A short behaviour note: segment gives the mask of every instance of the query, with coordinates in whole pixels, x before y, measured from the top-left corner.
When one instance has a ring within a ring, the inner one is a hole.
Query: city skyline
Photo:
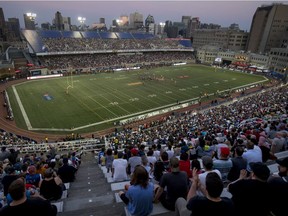
[[[180,22],[183,15],[184,16],[199,17],[201,23],[209,23],[218,24],[224,27],[228,27],[233,23],[239,24],[240,29],[243,30],[249,31],[253,16],[257,8],[263,5],[270,5],[276,1],[135,1],[82,1],[30,1],[1,1],[0,6],[3,8],[5,19],[12,18],[19,18],[21,28],[24,28],[24,14],[30,12],[37,14],[36,21],[39,27],[43,23],[47,22],[51,23],[57,11],[61,12],[63,17],[71,17],[71,25],[79,25],[78,17],[85,17],[86,19],[85,24],[90,26],[94,23],[99,23],[99,19],[103,17],[105,20],[106,25],[109,29],[113,19],[118,19],[121,15],[125,15],[129,16],[132,13],[137,12],[143,15],[143,22],[149,14],[154,17],[156,23],[164,22],[170,20],[173,22]]]

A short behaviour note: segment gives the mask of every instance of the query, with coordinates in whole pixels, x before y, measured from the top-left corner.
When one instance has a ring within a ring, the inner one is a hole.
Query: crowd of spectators
[[[134,65],[139,64],[165,62],[172,62],[192,60],[195,59],[191,52],[145,52],[140,54],[124,55],[118,55],[114,53],[112,54],[94,54],[64,55],[60,55],[40,57],[39,58],[43,66],[46,66],[49,70],[65,69],[74,68],[72,69],[85,68],[115,67],[124,67],[128,64],[132,64]]]
[[[175,40],[166,40],[158,38],[148,39],[107,39],[85,38],[41,38],[48,52],[64,52],[87,51],[93,51],[98,50],[96,51],[117,50],[141,50],[146,49],[150,50],[161,49],[187,49],[187,47],[179,44],[179,41]]]
[[[56,149],[51,144],[50,149],[47,153],[19,155],[19,151],[12,151],[13,149],[8,150],[5,146],[1,148],[0,157],[0,187],[2,192],[0,197],[1,203],[0,215],[11,215],[11,212],[18,213],[21,208],[21,213],[28,214],[33,207],[33,214],[40,214],[37,205],[42,205],[44,211],[47,207],[47,215],[56,215],[57,211],[56,207],[51,207],[52,202],[61,199],[64,190],[66,190],[65,183],[69,183],[74,181],[81,162],[81,155],[78,155],[74,152],[70,152],[61,155],[57,153]],[[19,183],[24,184],[24,188],[20,188]],[[16,186],[19,189],[15,189]],[[24,195],[21,193],[25,192]]]
[[[288,157],[279,161],[275,155],[280,152],[288,150],[288,90],[287,85],[266,90],[246,98],[238,100],[228,105],[223,105],[202,111],[187,111],[183,113],[174,114],[157,121],[140,125],[137,130],[128,127],[121,131],[115,130],[115,132],[106,136],[111,148],[118,152],[124,149],[122,158],[127,160],[127,171],[131,166],[134,170],[140,165],[146,167],[144,156],[149,161],[150,169],[146,169],[149,177],[149,181],[153,182],[156,189],[152,198],[146,198],[155,202],[160,201],[164,207],[172,211],[176,210],[176,215],[190,215],[192,209],[193,215],[199,215],[203,212],[216,215],[223,215],[223,211],[237,215],[288,215],[287,209],[282,199],[276,193],[288,193]],[[132,198],[125,197],[125,192],[129,194],[129,184],[120,195],[127,205],[130,212],[137,212],[137,208],[143,208],[134,203]],[[265,163],[269,160],[278,162],[278,172],[272,174]],[[231,198],[220,197],[225,186],[231,194]],[[188,178],[192,176],[191,181],[186,183],[183,177],[179,177],[179,171]],[[117,173],[117,165],[112,166],[113,173]],[[199,160],[202,161],[203,168],[199,168]],[[243,206],[249,204],[249,212]],[[255,200],[259,200],[260,205],[255,205]],[[133,171],[126,174],[133,177]],[[141,149],[146,148],[145,154]],[[216,205],[219,201],[222,205]],[[105,158],[105,151],[103,150],[103,154]],[[216,173],[212,177],[211,173]]]

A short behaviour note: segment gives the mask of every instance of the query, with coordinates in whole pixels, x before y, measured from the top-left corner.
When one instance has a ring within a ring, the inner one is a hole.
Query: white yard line
[[[29,130],[33,129],[29,119],[25,110],[19,96],[17,91],[14,85],[13,84],[12,88],[16,98],[17,102],[19,105],[19,107],[23,116],[25,122],[28,129]]]

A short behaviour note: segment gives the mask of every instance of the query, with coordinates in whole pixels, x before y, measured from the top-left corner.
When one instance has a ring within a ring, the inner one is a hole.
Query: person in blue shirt
[[[149,175],[145,168],[143,166],[139,165],[137,166],[136,166],[132,176],[132,179],[128,188],[125,192],[121,191],[120,190],[119,195],[123,202],[127,205],[127,209],[131,215],[136,216],[146,216],[150,214],[153,210],[154,187],[153,183],[149,182]]]

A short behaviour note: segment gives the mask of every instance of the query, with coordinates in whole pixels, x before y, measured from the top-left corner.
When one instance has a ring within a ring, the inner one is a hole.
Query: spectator
[[[58,173],[58,174],[61,179],[63,183],[67,183],[72,182],[75,180],[77,169],[74,167],[68,164],[68,158],[64,157],[66,158],[63,158],[63,165],[59,168]]]
[[[232,199],[234,203],[236,210],[237,215],[241,216],[245,215],[246,216],[258,216],[269,215],[271,198],[270,191],[268,186],[267,181],[270,175],[270,171],[268,167],[264,163],[260,162],[251,162],[250,165],[251,171],[250,175],[251,175],[249,179],[246,178],[247,174],[247,170],[241,170],[239,178],[236,181],[229,183],[227,187],[229,192],[232,194]]]
[[[276,162],[280,165],[278,166],[279,172],[279,173],[275,175],[270,176],[268,180],[268,184],[270,188],[271,192],[271,198],[272,196],[271,203],[271,212],[276,216],[286,216],[288,215],[288,211],[287,204],[285,197],[287,196],[288,192],[288,157],[285,158],[281,160],[276,160]]]
[[[168,156],[167,152],[163,151],[165,152],[162,152],[161,157],[155,162],[154,171],[154,179],[158,182],[159,182],[164,173],[169,171],[169,163]]]
[[[186,172],[180,171],[179,166],[179,159],[173,156],[170,160],[170,166],[171,172],[163,174],[158,187],[156,189],[154,201],[157,203],[159,200],[166,209],[174,211],[175,209],[175,203],[178,198],[181,197],[185,198],[187,196],[188,188],[188,177]]]
[[[19,175],[16,174],[15,168],[11,166],[7,166],[4,171],[5,171],[6,175],[3,178],[1,182],[3,186],[4,190],[4,196],[7,196],[8,192],[8,189],[11,183],[15,180],[19,178]]]
[[[242,156],[244,152],[244,148],[241,146],[237,146],[234,152],[235,156],[231,158],[232,163],[232,167],[229,172],[227,178],[230,182],[234,181],[238,179],[240,174],[240,171],[247,168],[247,160],[242,157]]]
[[[44,178],[40,183],[40,195],[47,199],[51,201],[53,200],[57,200],[61,198],[63,191],[63,189],[64,185],[62,181],[56,174],[52,168],[47,168],[44,174]]]
[[[22,178],[18,178],[18,179],[13,181],[9,187],[9,193],[11,196],[13,200],[10,204],[3,207],[0,211],[0,215],[4,216],[19,215],[24,215],[37,216],[41,215],[46,216],[56,216],[57,214],[57,210],[56,206],[51,205],[50,202],[40,197],[27,199],[26,194],[25,184],[25,180]]]
[[[199,175],[199,180],[201,184],[202,187],[197,190],[197,194],[200,195],[205,196],[205,193],[204,195],[203,191],[206,187],[206,177],[208,173],[213,172],[217,173],[221,179],[221,174],[219,170],[215,169],[213,169],[213,159],[209,156],[204,156],[200,159],[202,159],[203,169],[204,167],[204,172],[200,174]]]
[[[233,164],[230,158],[230,149],[227,147],[221,147],[220,150],[220,155],[219,159],[214,160],[213,163],[213,167],[214,169],[218,169],[220,172],[222,177],[222,181],[225,182],[227,181],[227,177],[229,172],[232,167]]]
[[[127,206],[128,211],[132,215],[147,216],[152,212],[153,208],[153,202],[154,188],[153,184],[149,182],[149,177],[148,173],[144,167],[142,166],[136,166],[134,172],[132,176],[131,184],[126,192],[120,191],[119,194],[120,197]]]
[[[188,178],[191,178],[192,176],[191,168],[190,167],[190,163],[189,156],[187,152],[182,152],[180,156],[179,167],[180,171],[183,171],[187,173]]]
[[[30,187],[34,187],[38,188],[39,186],[39,184],[42,179],[42,178],[41,174],[36,173],[36,167],[34,165],[31,165],[28,167],[28,171],[26,175],[26,184],[32,186]]]
[[[196,216],[204,215],[225,216],[231,216],[235,214],[235,209],[232,200],[226,197],[220,197],[224,186],[222,181],[218,174],[211,172],[207,174],[206,181],[206,187],[205,192],[206,190],[205,196],[201,196],[197,195],[197,191],[201,184],[198,177],[197,169],[193,169],[193,181],[187,196],[187,201],[182,197],[177,199],[176,204],[176,216],[187,216],[188,210],[192,212],[191,215]]]
[[[141,165],[142,161],[141,163],[141,158],[142,157],[138,156],[138,150],[136,148],[132,148],[131,150],[132,158],[131,156],[128,160],[128,166],[130,166],[130,172],[133,173],[135,168],[137,165]]]
[[[246,168],[248,172],[251,172],[250,163],[253,162],[262,162],[262,150],[251,141],[249,139],[246,145],[247,150],[244,152],[242,157],[247,160],[247,168]]]
[[[127,180],[128,178],[126,170],[127,170],[128,163],[126,159],[123,159],[123,152],[119,151],[118,154],[118,158],[113,160],[112,167],[112,177],[114,181],[120,181]]]
[[[111,148],[110,148],[108,149],[107,150],[105,156],[105,165],[107,169],[107,173],[111,172],[109,171],[113,172],[111,171],[112,167],[112,164],[114,159],[113,152]]]

